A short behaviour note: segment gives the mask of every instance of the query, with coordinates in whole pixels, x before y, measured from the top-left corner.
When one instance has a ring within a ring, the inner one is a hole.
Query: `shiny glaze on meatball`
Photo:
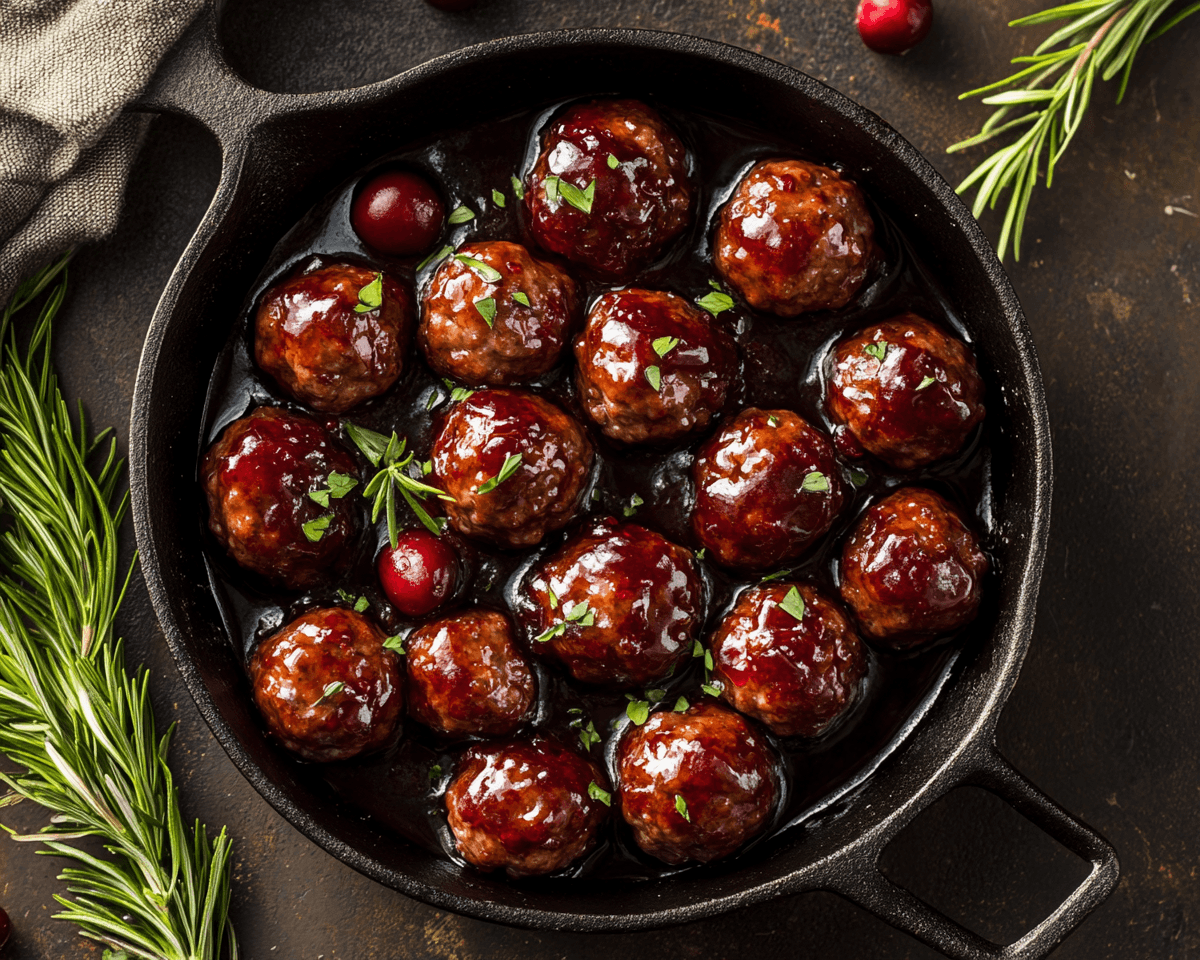
[[[210,531],[239,565],[289,589],[300,589],[320,583],[328,571],[347,559],[348,547],[358,530],[357,497],[329,498],[329,507],[322,507],[309,494],[329,488],[329,473],[336,472],[357,478],[357,466],[351,455],[317,421],[274,407],[262,407],[229,425],[205,455],[200,473],[208,502]]]
[[[655,259],[688,224],[692,190],[689,182],[686,150],[678,137],[651,107],[634,100],[600,100],[573,106],[552,123],[544,138],[543,149],[528,180],[525,200],[534,237],[542,247],[612,279],[628,278]],[[580,197],[591,191],[590,213],[569,202],[559,184],[578,189]]]
[[[671,865],[692,861],[709,862],[730,855],[767,826],[780,790],[777,768],[778,758],[766,738],[741,715],[715,702],[706,701],[681,712],[665,710],[654,713],[641,727],[630,726],[618,747],[619,809],[643,851]]]
[[[590,760],[580,756],[553,739],[538,736],[528,740],[478,745],[466,752],[444,796],[448,818],[459,852],[468,862],[485,871],[504,869],[515,878],[551,873],[569,866],[595,846],[598,828],[608,817],[608,806],[589,794],[592,783],[606,791],[609,783],[600,769]]]
[[[976,539],[953,506],[933,491],[921,488],[904,488],[870,507],[860,519],[844,547],[841,566],[841,594],[868,636],[900,650],[936,636],[958,629],[974,619],[980,602],[983,578],[990,566]]]
[[[266,292],[259,304],[255,322],[255,362],[296,400],[322,412],[339,414],[388,390],[399,378],[413,322],[412,295],[390,276],[366,267],[342,263],[294,275]],[[372,296],[371,287],[381,277],[377,298]],[[368,309],[364,309],[364,300],[378,304]]]
[[[410,716],[441,734],[501,736],[514,732],[533,705],[536,690],[533,673],[521,652],[516,647],[508,618],[500,612],[477,609],[436,620],[413,631],[405,641],[407,669],[407,701]]]
[[[766,570],[799,556],[818,538],[827,532],[845,503],[844,486],[831,442],[797,414],[787,410],[745,409],[700,447],[693,469],[697,492],[691,525],[699,540],[723,565],[746,570]]]
[[[838,345],[833,353],[833,372],[828,384],[827,405],[831,418],[844,426],[849,442],[839,439],[839,447],[851,455],[857,445],[899,469],[914,469],[955,454],[986,413],[982,401],[984,389],[970,348],[929,321],[910,313],[866,328]]]
[[[354,611],[340,608],[324,608],[311,611],[289,623],[258,646],[250,666],[254,699],[272,733],[289,749],[306,759],[321,762],[345,759],[380,748],[390,739],[400,720],[403,699],[400,674],[395,654],[384,648],[385,634],[369,620]]]
[[[742,180],[721,213],[715,243],[715,265],[722,276],[753,307],[789,318],[805,312],[845,307],[855,297],[866,278],[874,255],[874,224],[858,187],[829,168],[799,160],[773,160],[757,163]]]
[[[571,540],[532,571],[527,592],[534,609],[530,631],[535,652],[561,662],[576,680],[617,689],[640,687],[661,678],[690,657],[696,632],[703,618],[703,585],[692,553],[652,531],[609,518]],[[578,616],[578,604],[587,604],[586,614]]]
[[[603,295],[591,308],[585,330],[575,343],[579,392],[586,414],[611,438],[629,443],[674,441],[706,427],[714,415],[722,410],[738,369],[737,347],[722,323],[673,293],[626,288]]]
[[[505,389],[480,390],[454,406],[446,418],[432,449],[433,472],[456,502],[444,504],[451,525],[462,534],[478,537],[504,547],[529,547],[541,541],[547,532],[566,526],[578,511],[585,496],[594,450],[580,424],[565,411],[529,392]],[[489,484],[500,476],[506,462],[517,465],[506,479],[489,489]]]
[[[535,259],[522,245],[496,241],[467,244],[441,264],[426,293],[417,342],[427,362],[439,375],[456,378],[471,385],[505,386],[529,380],[547,373],[557,363],[573,331],[577,313],[576,283],[553,265]]]
[[[732,611],[724,618],[711,641],[715,678],[720,684],[723,698],[734,708],[762,722],[777,735],[814,737],[825,730],[854,704],[867,668],[866,655],[857,633],[838,604],[824,596],[813,585],[784,582],[754,587],[741,595]],[[793,613],[799,608],[803,615],[798,619]]]

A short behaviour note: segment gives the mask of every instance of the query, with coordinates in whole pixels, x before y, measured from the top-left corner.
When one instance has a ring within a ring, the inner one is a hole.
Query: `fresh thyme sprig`
[[[1024,225],[1034,187],[1044,168],[1047,189],[1051,187],[1055,168],[1078,131],[1090,103],[1096,77],[1106,81],[1121,73],[1117,102],[1124,98],[1137,53],[1147,44],[1200,10],[1200,1],[1184,7],[1180,0],[1077,0],[1011,22],[1010,26],[1031,26],[1069,19],[1068,23],[1049,36],[1030,56],[1015,57],[1012,64],[1028,65],[1006,79],[963,94],[960,99],[989,93],[982,102],[998,108],[975,136],[949,147],[948,152],[960,151],[1024,127],[1028,128],[1013,142],[990,155],[956,188],[960,194],[978,185],[973,211],[977,219],[986,208],[995,208],[1006,191],[1012,190],[998,245],[998,255],[1003,261],[1011,239],[1014,257],[1019,260]]]
[[[21,285],[0,320],[0,522],[5,530],[0,540],[0,752],[24,772],[0,776],[9,791],[0,806],[28,799],[52,811],[51,824],[38,833],[13,839],[44,844],[43,851],[75,862],[60,874],[73,898],[55,897],[66,909],[56,917],[77,923],[81,933],[129,956],[157,960],[216,960],[227,943],[231,959],[238,955],[229,915],[231,844],[224,830],[213,841],[199,822],[190,830],[183,822],[167,757],[173,726],[161,738],[157,735],[146,670],[126,671],[122,642],[113,635],[114,619],[133,570],[118,576],[118,531],[129,501],[120,483],[123,464],[107,431],[91,437],[81,407],[74,423],[51,364],[51,325],[66,292],[66,257]],[[17,342],[13,318],[52,286],[24,351]],[[71,842],[96,837],[110,856],[97,856]]]

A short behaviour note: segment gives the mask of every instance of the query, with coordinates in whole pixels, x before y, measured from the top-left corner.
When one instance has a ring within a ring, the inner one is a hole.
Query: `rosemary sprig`
[[[1014,257],[1019,260],[1023,229],[1035,185],[1044,168],[1047,189],[1052,186],[1054,170],[1073,139],[1090,104],[1096,77],[1106,81],[1122,74],[1116,102],[1123,101],[1137,54],[1141,48],[1200,10],[1200,1],[1185,6],[1177,0],[1077,0],[1011,22],[1010,26],[1031,26],[1065,20],[1070,22],[1055,31],[1029,56],[1015,57],[1011,63],[1025,66],[1008,78],[964,94],[959,99],[988,94],[982,102],[998,107],[977,135],[948,147],[948,153],[963,150],[1026,127],[1018,139],[990,155],[956,188],[960,194],[978,185],[973,211],[977,218],[989,207],[994,209],[1006,191],[1012,190],[998,245],[999,258],[1003,260],[1011,239]]]
[[[444,518],[433,518],[418,501],[432,495],[446,501],[454,502],[454,498],[439,489],[419,481],[405,472],[416,456],[412,452],[402,459],[408,440],[400,438],[394,430],[390,437],[353,424],[347,424],[347,430],[351,438],[373,466],[381,467],[364,489],[363,496],[374,499],[371,522],[376,523],[381,512],[386,511],[389,540],[393,550],[397,546],[399,529],[397,523],[395,498],[398,491],[423,525],[436,535],[440,535],[445,523]]]
[[[146,669],[126,670],[122,642],[113,635],[114,620],[134,568],[118,577],[118,531],[129,501],[120,481],[123,468],[108,430],[91,437],[81,405],[74,423],[51,364],[51,325],[66,293],[66,257],[21,285],[0,319],[0,517],[5,532],[0,539],[0,752],[24,772],[0,776],[11,792],[0,800],[0,807],[26,798],[52,811],[51,825],[37,833],[12,839],[44,844],[43,851],[75,862],[60,874],[73,898],[55,897],[66,909],[55,916],[76,923],[82,934],[129,956],[157,960],[217,960],[225,943],[232,959],[238,955],[229,915],[231,844],[224,830],[213,841],[199,822],[190,830],[183,822],[167,757],[173,726],[161,738],[157,735]],[[50,289],[25,350],[18,345],[13,318]],[[72,842],[96,837],[109,856],[97,856]]]

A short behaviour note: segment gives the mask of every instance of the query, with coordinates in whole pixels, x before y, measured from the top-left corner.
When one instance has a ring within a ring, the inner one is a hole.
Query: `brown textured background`
[[[999,728],[1000,746],[1041,788],[1110,838],[1122,857],[1122,886],[1057,953],[1064,960],[1179,960],[1200,957],[1200,711],[1200,558],[1197,548],[1200,394],[1200,219],[1164,212],[1169,205],[1200,212],[1200,20],[1199,16],[1144,52],[1123,106],[1103,87],[1052,192],[1039,192],[1028,226],[1026,259],[1010,269],[1041,352],[1054,431],[1057,478],[1053,526],[1035,642]],[[272,90],[303,91],[351,86],[382,79],[440,53],[505,34],[572,26],[643,27],[698,34],[754,50],[815,75],[885,117],[956,183],[980,155],[946,157],[943,147],[976,131],[987,108],[955,100],[959,92],[1000,77],[1009,56],[1032,50],[1042,31],[1009,31],[1006,21],[1043,7],[1043,0],[937,0],[937,25],[927,42],[905,58],[881,58],[864,49],[852,27],[854,0],[489,0],[467,14],[442,14],[414,0],[241,0],[227,12],[223,31],[230,61],[252,82]],[[459,918],[409,900],[352,872],[301,837],[253,792],[215,743],[180,683],[139,583],[122,613],[132,656],[151,665],[160,721],[179,720],[174,759],[186,814],[229,824],[237,842],[235,915],[247,959],[546,960],[665,956],[721,960],[744,957],[910,960],[938,955],[830,894],[806,895],[656,934],[586,936],[530,933]],[[220,156],[207,134],[182,120],[158,119],[134,172],[123,222],[113,239],[80,252],[57,335],[57,356],[69,391],[85,397],[96,424],[114,424],[124,442],[139,348],[159,294],[215,188]],[[1084,866],[989,794],[969,787],[951,794],[900,837],[885,857],[891,876],[984,935],[1010,940],[1044,917],[1084,874]],[[18,928],[4,960],[99,958],[100,950],[51,918],[58,865],[29,846],[0,841],[0,901]],[[4,813],[10,825],[32,831],[45,820],[24,804]]]

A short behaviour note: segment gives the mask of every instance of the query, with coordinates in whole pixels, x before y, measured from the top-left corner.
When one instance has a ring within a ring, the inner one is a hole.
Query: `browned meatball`
[[[414,323],[411,294],[391,276],[363,266],[343,263],[293,275],[267,292],[260,301],[256,315],[255,362],[296,400],[323,412],[340,413],[389,389],[397,380],[403,367],[403,355]]]
[[[438,373],[473,385],[506,386],[535,378],[549,371],[557,363],[571,335],[577,313],[575,281],[554,266],[533,258],[525,248],[515,243],[497,241],[464,245],[437,270],[425,298],[417,342],[427,362]]]
[[[593,447],[579,423],[563,410],[531,393],[501,388],[478,391],[451,409],[433,446],[432,469],[454,501],[444,504],[451,525],[460,532],[510,548],[528,547],[540,542],[547,532],[565,527],[579,510],[586,492],[593,456]]]
[[[774,583],[750,589],[741,595],[734,609],[724,618],[711,641],[715,678],[719,683],[723,698],[738,710],[762,722],[779,736],[817,736],[843,715],[856,700],[867,666],[866,655],[858,636],[840,607],[809,584]]]
[[[293,590],[319,584],[329,569],[342,563],[358,528],[357,496],[321,497],[319,491],[329,491],[332,472],[357,479],[357,467],[353,458],[321,425],[312,420],[275,407],[262,407],[229,425],[205,455],[200,472],[208,503],[210,531],[239,565]],[[311,496],[314,492],[329,505],[324,506]]]
[[[730,855],[766,827],[779,793],[778,758],[767,740],[743,716],[715,702],[702,702],[682,712],[659,711],[642,726],[629,728],[618,748],[619,808],[642,850],[670,865],[691,861],[709,862]]]
[[[688,223],[692,191],[689,181],[686,148],[653,108],[634,100],[602,100],[574,106],[552,123],[545,136],[543,149],[529,177],[525,201],[535,239],[544,248],[583,265],[610,279],[629,278],[655,259]]]
[[[576,680],[617,689],[643,686],[661,678],[689,657],[702,616],[703,587],[692,552],[643,527],[608,519],[573,539],[534,569],[527,589],[534,608],[531,626],[535,651],[561,661]]]
[[[461,856],[482,870],[504,869],[514,878],[545,874],[566,868],[594,846],[600,825],[608,818],[608,807],[600,797],[608,798],[608,781],[600,769],[591,761],[571,751],[556,740],[539,736],[530,740],[475,746],[466,753],[445,795],[448,820]]]
[[[844,486],[830,441],[797,414],[784,410],[769,411],[752,408],[743,411],[700,448],[693,469],[697,492],[691,526],[702,543],[724,565],[747,570],[765,570],[800,556],[815,540],[827,532],[845,503]]]
[[[869,271],[874,254],[874,225],[859,188],[830,168],[798,160],[762,161],[749,170],[722,211],[715,242],[715,263],[720,274],[754,308],[791,318],[804,312],[844,307],[857,294]]]
[[[530,667],[515,644],[508,617],[496,611],[472,610],[432,622],[413,631],[406,640],[407,662],[407,697],[409,716],[442,734],[502,736],[514,732],[529,711],[535,697],[535,681]]]
[[[629,443],[673,441],[705,427],[722,408],[738,369],[737,346],[721,321],[708,315],[675,294],[648,290],[626,289],[605,294],[592,306],[585,330],[575,343],[579,392],[586,413],[611,438]]]
[[[272,733],[290,750],[311,761],[343,760],[376,749],[390,740],[402,713],[402,687],[396,656],[382,645],[387,637],[374,624],[356,612],[340,608],[321,608],[304,614],[264,641],[255,652],[250,666],[254,698]]]
[[[956,630],[975,618],[981,598],[982,580],[990,566],[975,537],[952,505],[931,490],[905,487],[867,509],[845,544],[841,567],[841,593],[867,635],[898,649],[908,648],[934,636]]]
[[[955,454],[963,445],[968,435],[984,417],[983,388],[970,347],[930,322],[910,312],[883,323],[870,326],[835,347],[827,400],[830,415],[850,436],[839,439],[839,447],[852,456],[857,445],[899,469],[913,469]]]

